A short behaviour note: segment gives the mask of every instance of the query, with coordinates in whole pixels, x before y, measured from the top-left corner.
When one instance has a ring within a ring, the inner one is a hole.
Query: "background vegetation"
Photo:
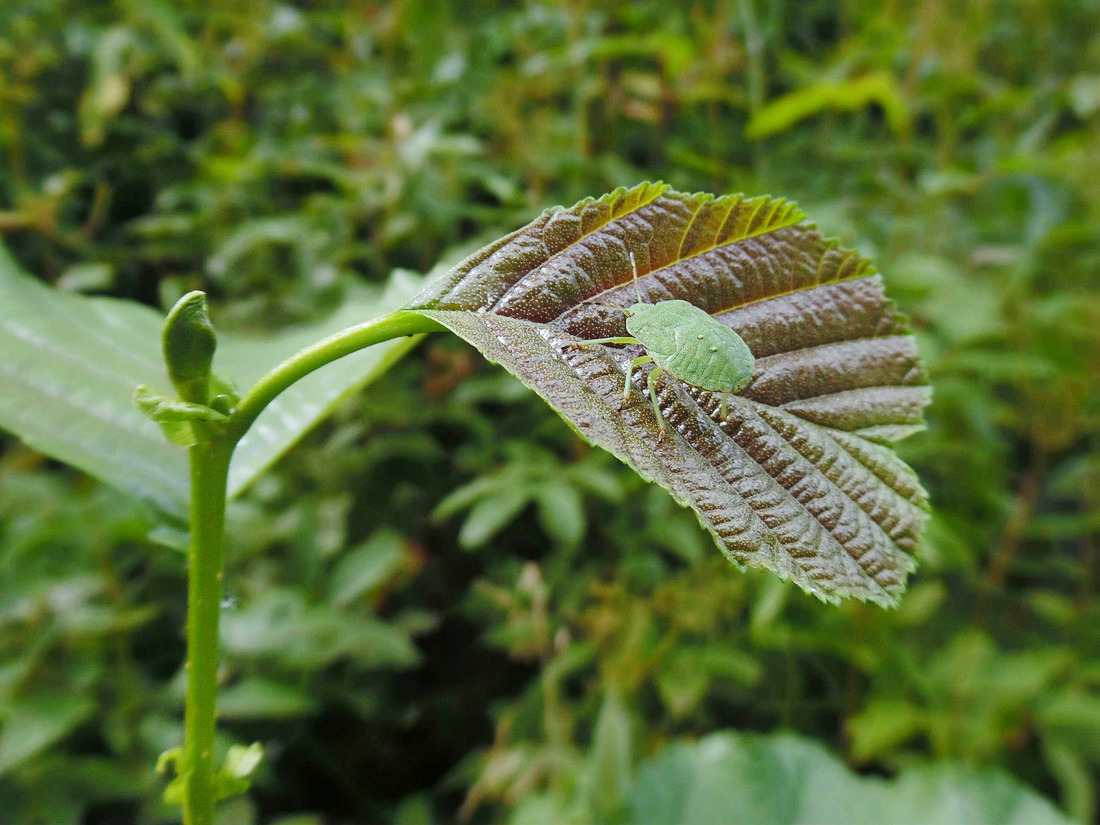
[[[326,821],[517,821],[611,816],[599,794],[622,765],[593,755],[599,721],[622,731],[626,766],[664,744],[721,729],[803,732],[868,773],[946,759],[1003,767],[1082,820],[1096,821],[1100,728],[1100,4],[1092,0],[845,2],[434,2],[282,4],[27,0],[0,7],[0,233],[22,267],[63,290],[129,297],[165,309],[188,288],[207,289],[222,329],[269,332],[326,315],[361,281],[382,282],[397,267],[427,272],[530,220],[540,209],[653,177],[687,190],[790,196],[826,230],[872,257],[916,327],[936,390],[927,430],[901,446],[928,486],[935,507],[921,566],[899,610],[821,604],[768,574],[733,571],[689,514],[606,455],[584,447],[550,409],[455,338],[434,335],[365,394],[347,402],[232,508],[222,710],[226,737],[266,743],[269,757],[250,798],[225,813],[241,823],[311,813]],[[153,510],[2,436],[0,466],[0,805],[17,822],[161,822],[166,816],[152,762],[179,738],[185,565]]]

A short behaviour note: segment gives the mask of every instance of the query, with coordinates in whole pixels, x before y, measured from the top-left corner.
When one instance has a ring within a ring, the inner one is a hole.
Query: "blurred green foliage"
[[[668,741],[724,728],[797,731],[816,737],[857,767],[883,771],[946,758],[1006,768],[1083,820],[1096,820],[1100,750],[1100,64],[1100,5],[1094,0],[888,3],[842,0],[590,4],[585,2],[197,3],[30,0],[0,5],[0,233],[23,267],[65,290],[130,297],[163,309],[192,287],[208,290],[216,323],[229,330],[271,329],[324,315],[361,281],[382,282],[395,266],[425,271],[524,223],[540,208],[658,177],[679,188],[793,197],[823,228],[872,257],[916,327],[935,387],[929,430],[901,446],[929,488],[935,509],[921,567],[898,611],[821,604],[767,574],[732,571],[690,515],[603,454],[586,449],[544,405],[458,341],[436,335],[363,397],[350,400],[231,510],[224,641],[223,745],[263,740],[268,755],[250,797],[225,812],[243,823],[310,811],[328,821],[509,821],[537,802],[598,821],[613,811],[633,765]],[[3,438],[0,465],[0,806],[14,822],[159,822],[170,816],[152,767],[157,753],[179,742],[184,571],[177,530],[122,496]]]

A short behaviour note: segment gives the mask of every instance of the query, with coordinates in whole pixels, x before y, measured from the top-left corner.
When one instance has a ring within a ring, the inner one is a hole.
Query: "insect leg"
[[[653,408],[660,427],[658,438],[658,443],[662,442],[664,438],[666,430],[666,422],[660,409],[656,393],[655,383],[658,373],[663,372],[659,366],[650,371],[647,381],[647,385]]]
[[[628,399],[631,385],[631,377],[634,369],[642,365],[653,361],[654,359],[650,356],[641,356],[632,360],[628,365],[624,384],[623,397],[624,402]]]
[[[722,397],[719,412],[719,419],[724,420],[727,414],[728,406],[729,393],[727,392],[722,394]]]
[[[611,338],[593,339],[564,344],[564,347],[580,347],[601,344],[639,344],[640,342],[635,337],[609,337]]]

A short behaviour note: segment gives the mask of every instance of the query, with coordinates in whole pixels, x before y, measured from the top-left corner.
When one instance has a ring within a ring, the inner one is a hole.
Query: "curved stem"
[[[189,449],[191,487],[187,633],[187,686],[183,764],[184,786],[184,820],[187,825],[213,825],[215,804],[215,757],[214,750],[218,655],[218,641],[224,548],[224,524],[228,470],[235,442],[218,439],[198,443]]]
[[[278,366],[257,382],[240,401],[231,417],[230,426],[234,440],[239,440],[267,405],[289,386],[319,368],[346,355],[380,342],[398,337],[436,331],[445,331],[445,327],[415,312],[399,310],[374,320],[346,329],[301,350]]]

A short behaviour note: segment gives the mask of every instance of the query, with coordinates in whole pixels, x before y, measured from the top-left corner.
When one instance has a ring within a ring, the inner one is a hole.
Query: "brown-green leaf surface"
[[[547,212],[527,226],[474,254],[408,305],[447,326],[538,392],[588,441],[605,448],[691,507],[733,562],[768,568],[827,601],[849,596],[892,606],[903,590],[922,531],[927,500],[916,476],[887,445],[919,429],[929,393],[913,340],[869,262],[823,238],[792,203],[769,198],[678,193],[660,184],[644,184]],[[636,259],[643,302],[687,299],[739,333],[755,355],[757,370],[753,383],[730,401],[726,419],[719,420],[720,395],[686,385],[664,372],[657,381],[659,403],[669,428],[663,441],[658,438],[659,423],[644,393],[648,367],[635,371],[631,400],[619,409],[626,364],[643,352],[635,345],[570,347],[579,340],[626,335],[623,313],[606,305],[628,306],[636,301],[630,254]]]

